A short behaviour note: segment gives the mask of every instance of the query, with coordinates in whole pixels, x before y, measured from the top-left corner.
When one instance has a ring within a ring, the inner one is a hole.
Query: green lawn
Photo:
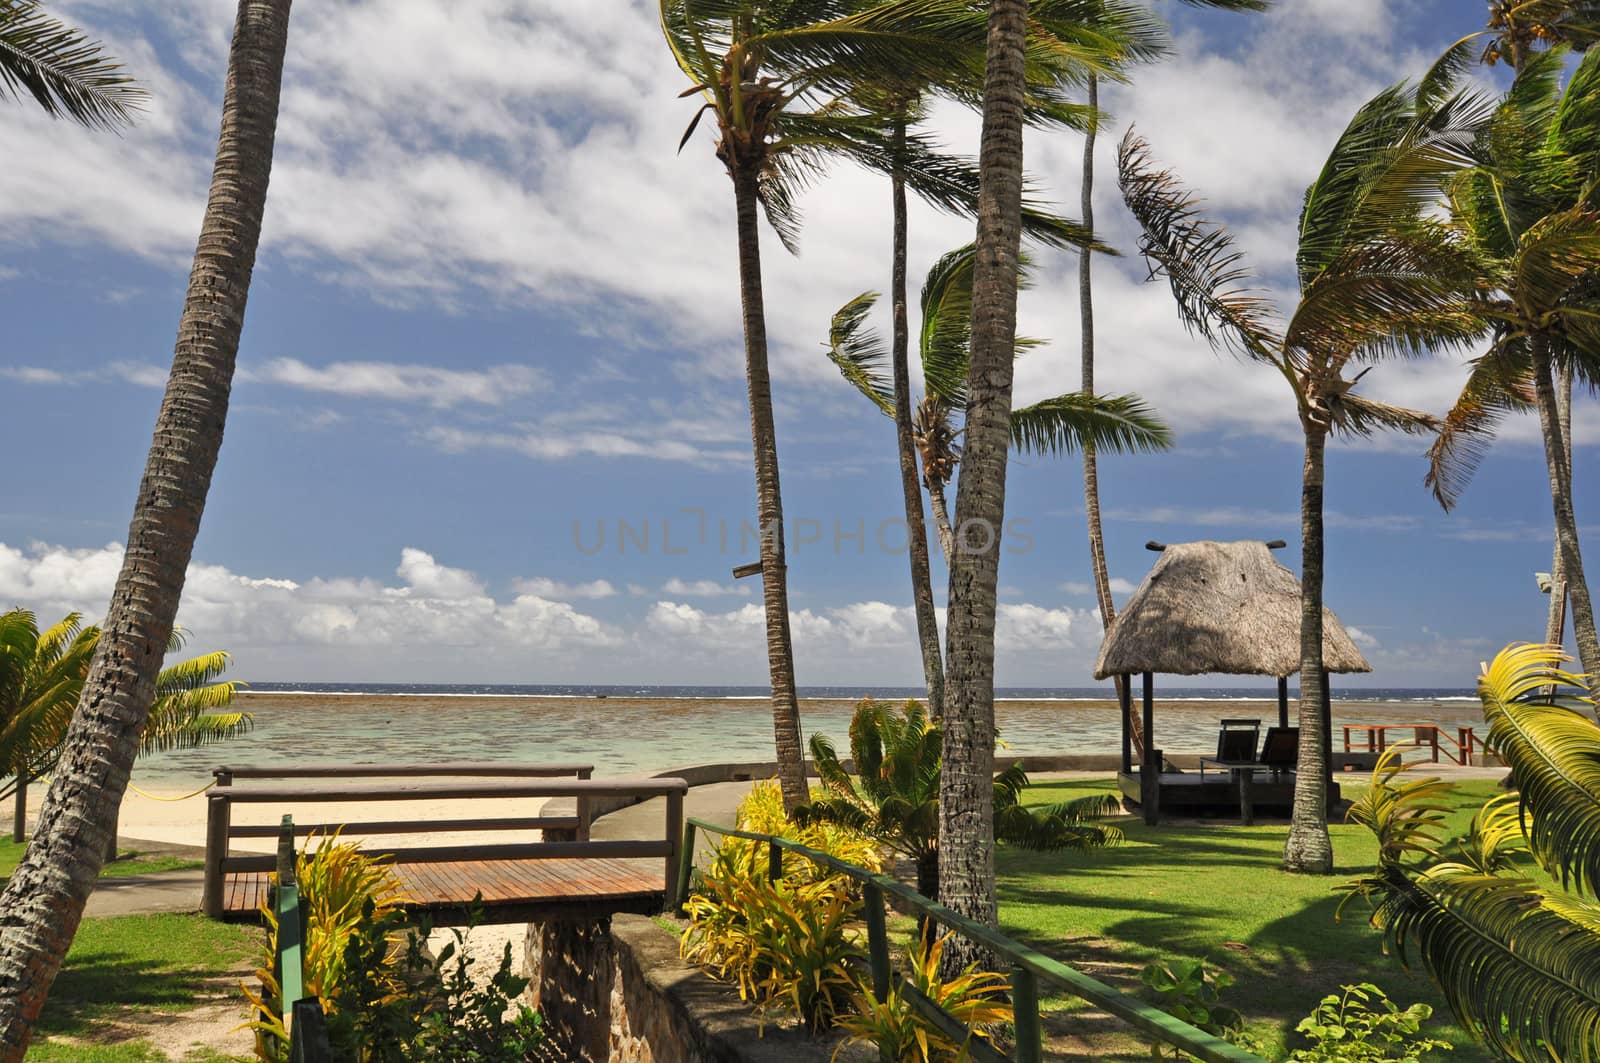
[[[144,1063],[168,1059],[144,1042],[156,1025],[199,1004],[239,1000],[238,980],[260,952],[259,930],[215,922],[198,915],[160,914],[84,920],[53,988],[28,1059],[48,1063]],[[188,1063],[213,1063],[230,1058],[201,1050],[181,1057]]]
[[[169,855],[142,853],[136,850],[121,849],[116,861],[108,863],[102,869],[102,877],[119,877],[148,874],[170,871],[199,869],[204,866],[202,861]],[[5,882],[22,858],[25,847],[6,838],[0,840],[0,887]]]
[[[1151,960],[1208,957],[1238,979],[1223,999],[1246,1014],[1253,1033],[1280,1047],[1291,1038],[1294,1025],[1324,996],[1346,983],[1372,980],[1403,1005],[1422,1000],[1435,1006],[1434,1032],[1458,1046],[1449,1058],[1462,1061],[1491,1059],[1450,1022],[1448,1010],[1424,973],[1409,974],[1381,950],[1380,935],[1367,925],[1367,906],[1357,898],[1337,923],[1333,915],[1342,896],[1334,887],[1373,867],[1376,841],[1365,829],[1342,824],[1332,827],[1337,869],[1332,877],[1291,876],[1278,869],[1287,825],[1242,826],[1226,823],[1150,828],[1126,818],[1124,845],[1088,854],[1030,853],[1002,847],[999,854],[999,892],[1003,930],[1097,977],[1126,988],[1137,988],[1140,969]],[[1103,1059],[1148,1059],[1148,1049],[1126,1035],[1126,1027],[1106,1017],[1086,1014],[1080,1003],[1065,997],[1052,1001],[1056,1046]],[[1463,832],[1474,810],[1499,790],[1492,781],[1474,781],[1458,786],[1451,826]],[[1028,790],[1028,803],[1050,803],[1112,788],[1108,782],[1038,783]]]

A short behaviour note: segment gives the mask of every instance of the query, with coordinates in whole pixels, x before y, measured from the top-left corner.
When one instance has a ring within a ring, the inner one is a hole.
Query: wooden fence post
[[[891,981],[891,967],[886,928],[885,901],[881,888],[872,882],[868,882],[863,885],[864,914],[868,932],[869,960],[874,998],[879,1003],[885,1002],[889,997]]]
[[[1015,1056],[1017,1063],[1041,1063],[1043,1057],[1038,998],[1037,981],[1032,972],[1018,964],[1012,968],[1011,975],[1014,1021],[1016,1035]]]
[[[692,864],[692,852],[685,836],[683,817],[684,794],[680,789],[666,794],[666,837],[670,848],[665,860],[664,883],[664,900],[670,905],[673,899],[679,897],[687,882],[687,874],[681,870],[684,863]],[[680,844],[684,848],[679,851]],[[680,874],[684,875],[680,882]]]
[[[205,868],[203,892],[203,908],[208,918],[219,919],[223,918],[224,863],[228,855],[230,816],[230,797],[226,792],[213,791],[208,798]]]

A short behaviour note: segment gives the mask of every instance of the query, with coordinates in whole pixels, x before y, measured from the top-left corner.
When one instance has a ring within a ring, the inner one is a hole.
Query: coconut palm
[[[1561,83],[1567,50],[1559,45],[1527,59],[1495,113],[1473,145],[1473,165],[1451,183],[1448,198],[1452,222],[1479,257],[1485,293],[1474,306],[1492,328],[1493,346],[1475,361],[1466,384],[1430,452],[1429,485],[1447,510],[1455,504],[1505,413],[1533,407],[1539,415],[1554,512],[1557,553],[1549,640],[1558,642],[1561,584],[1571,598],[1574,634],[1585,671],[1600,691],[1600,645],[1573,512],[1570,422],[1561,412],[1562,391],[1556,373],[1600,386],[1600,217],[1600,53],[1586,54],[1563,90]]]
[[[810,749],[824,792],[793,813],[799,823],[824,822],[841,825],[911,859],[915,865],[917,890],[929,899],[939,900],[938,857],[939,806],[943,736],[940,721],[930,719],[922,705],[912,700],[899,709],[867,698],[857,706],[848,731],[854,774],[846,770],[831,739],[820,733],[811,735]],[[1024,807],[1020,795],[1029,782],[1020,762],[996,774],[993,779],[994,833],[999,840],[1032,850],[1085,850],[1113,844],[1121,839],[1121,831],[1099,818],[1120,813],[1120,802],[1108,794],[1045,806]]]
[[[943,664],[931,585],[931,570],[921,491],[910,393],[907,276],[907,213],[904,147],[908,129],[922,116],[924,95],[931,86],[900,80],[880,88],[891,148],[890,165],[892,228],[890,301],[891,319],[890,363],[892,379],[892,408],[888,411],[895,421],[914,608],[930,709],[935,718],[943,713]],[[1120,2],[1085,4],[1080,0],[1037,0],[1030,9],[1033,50],[1044,97],[1033,99],[1026,112],[1035,123],[1087,127],[1092,120],[1092,109],[1062,102],[1060,89],[1102,76],[1121,77],[1120,65],[1160,50],[1165,38],[1158,24],[1137,8]],[[942,533],[941,540],[948,557],[948,536]]]
[[[1116,614],[1105,553],[1099,491],[1097,451],[1091,440],[1082,447],[1085,511],[1093,583],[1103,631],[1108,633]],[[1078,255],[1078,286],[1080,317],[1080,390],[1085,399],[1095,395],[1095,338],[1092,293],[1092,253],[1084,248]],[[1103,117],[1099,113],[1099,75],[1091,71],[1085,80],[1085,94],[1092,117],[1085,130],[1080,183],[1080,216],[1085,227],[1093,229],[1093,199],[1097,134]],[[1142,719],[1125,693],[1126,676],[1114,676],[1119,704],[1128,704],[1128,724],[1137,755],[1143,756]],[[1184,0],[1190,5],[1237,11],[1260,11],[1269,7],[1267,0]],[[1166,54],[1165,41],[1159,47],[1129,48],[1117,57],[1126,63],[1156,61]],[[1149,14],[1135,7],[1127,13],[1130,18]]]
[[[993,0],[989,7],[979,164],[980,171],[964,450],[956,504],[956,540],[949,576],[946,684],[939,836],[939,879],[942,902],[957,912],[984,925],[996,924],[993,802],[994,690],[994,630],[1015,350],[1023,181],[1023,131],[1026,97],[1027,0]],[[951,978],[973,963],[987,959],[980,945],[955,937],[944,955],[942,974]],[[982,540],[971,543],[968,529],[978,530]]]
[[[1502,651],[1479,678],[1478,691],[1490,729],[1485,745],[1508,763],[1519,788],[1490,801],[1475,818],[1469,836],[1446,847],[1440,830],[1447,784],[1436,779],[1402,782],[1398,749],[1380,763],[1372,786],[1351,809],[1351,818],[1372,830],[1379,842],[1379,863],[1372,874],[1345,887],[1376,904],[1371,918],[1403,963],[1416,954],[1439,986],[1461,1026],[1501,1058],[1529,1061],[1600,1059],[1600,834],[1600,728],[1586,716],[1593,703],[1581,695],[1585,677],[1564,672],[1560,647],[1522,644]],[[1529,877],[1528,859],[1545,875],[1544,885]]]
[[[15,798],[13,840],[20,843],[24,838],[28,782],[54,772],[101,629],[81,626],[81,614],[73,613],[45,632],[39,632],[33,614],[21,609],[0,614],[0,648],[4,678],[0,682],[0,765],[6,765],[11,777],[0,786],[0,799]],[[163,670],[157,678],[156,694],[140,742],[140,754],[210,745],[247,733],[254,726],[251,713],[218,711],[230,707],[239,683],[219,681],[230,660],[228,653],[218,651],[180,662]],[[167,653],[178,652],[184,643],[183,631],[175,629]],[[116,850],[108,845],[108,858]]]
[[[80,614],[73,613],[41,633],[33,613],[18,608],[0,615],[0,771],[11,776],[8,786],[0,787],[0,801],[15,792],[13,842],[23,842],[26,829],[26,795],[28,782],[48,770],[75,707],[99,631],[82,627]]]
[[[1361,108],[1336,143],[1321,173],[1306,191],[1296,258],[1299,300],[1286,324],[1277,324],[1269,300],[1248,287],[1248,274],[1228,232],[1202,218],[1195,198],[1182,189],[1172,173],[1154,168],[1146,144],[1130,132],[1121,145],[1118,170],[1124,198],[1144,231],[1141,248],[1156,272],[1167,277],[1184,324],[1213,345],[1276,370],[1290,387],[1303,434],[1300,749],[1293,816],[1283,861],[1289,870],[1326,873],[1333,868],[1327,825],[1326,683],[1322,632],[1324,456],[1328,435],[1365,436],[1380,430],[1430,433],[1439,423],[1427,414],[1369,400],[1352,389],[1371,366],[1347,377],[1347,368],[1387,357],[1424,354],[1437,345],[1463,344],[1482,334],[1484,326],[1465,306],[1475,283],[1473,262],[1446,225],[1427,212],[1446,179],[1467,162],[1465,153],[1487,108],[1474,94],[1452,92],[1453,67],[1436,67],[1414,88],[1402,85],[1385,90]]]
[[[0,928],[0,1063],[16,1063],[22,1056],[98,875],[151,706],[220,447],[269,178],[291,0],[240,0],[223,99],[221,129],[210,191],[180,323],[172,367],[132,518],[127,548],[80,700],[28,849],[0,899],[6,918]]]
[[[131,123],[149,95],[122,71],[122,66],[113,58],[104,54],[100,45],[46,13],[36,0],[0,0],[0,94],[18,99],[30,95],[51,117],[67,117],[89,127],[114,129]]]
[[[897,166],[910,190],[939,205],[968,210],[977,197],[970,167],[937,151],[926,138],[904,131],[890,138],[880,111],[885,86],[916,84],[958,95],[971,92],[984,38],[983,14],[965,0],[838,0],[776,5],[743,0],[691,4],[683,0],[660,0],[661,21],[666,40],[692,87],[684,92],[703,99],[679,145],[686,144],[706,114],[714,116],[717,154],[733,183],[753,453],[756,478],[765,621],[780,783],[789,808],[805,800],[803,754],[789,625],[781,492],[768,363],[757,210],[762,210],[785,246],[794,251],[798,236],[797,189],[840,156],[885,173]],[[1080,227],[1035,210],[1029,214],[1034,227],[1062,242],[1088,239]]]
[[[1584,52],[1600,35],[1600,5],[1589,0],[1489,0],[1487,28],[1464,38],[1458,47],[1485,36],[1489,40],[1479,59],[1489,66],[1505,60],[1515,74],[1520,72],[1527,60],[1542,51],[1561,46]],[[1567,593],[1559,528],[1556,532],[1549,586],[1550,602],[1546,641],[1558,645],[1564,638]],[[1557,419],[1565,447],[1561,457],[1569,476],[1572,467],[1571,414],[1573,379],[1570,366],[1556,366]]]
[[[974,248],[971,244],[944,254],[928,271],[920,295],[921,325],[918,335],[919,357],[926,392],[915,408],[913,461],[920,461],[922,485],[929,493],[937,534],[947,566],[951,562],[954,538],[944,494],[959,465],[961,430],[955,422],[965,409],[970,349]],[[1162,450],[1170,446],[1170,431],[1137,396],[1085,396],[1075,391],[1011,411],[1010,429],[1013,447],[1031,453],[1070,454],[1088,445],[1118,452]],[[833,317],[826,353],[847,380],[883,413],[894,418],[900,398],[898,370],[893,385],[884,376],[885,351],[880,338],[865,322],[878,297],[875,292],[865,292],[845,304]],[[1017,355],[1038,344],[1036,340],[1018,339]],[[922,511],[920,488],[915,509]],[[931,583],[925,592],[931,602]],[[1018,284],[1026,286],[1026,272]]]

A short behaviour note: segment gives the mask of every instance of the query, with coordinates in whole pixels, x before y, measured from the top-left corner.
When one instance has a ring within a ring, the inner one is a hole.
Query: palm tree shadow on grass
[[[147,1036],[150,1028],[171,1020],[200,1004],[242,999],[237,987],[249,962],[241,960],[236,969],[208,962],[212,957],[198,957],[195,966],[175,967],[169,962],[115,948],[72,955],[58,976],[39,1026],[40,1035],[69,1035],[99,1041],[119,1041]]]

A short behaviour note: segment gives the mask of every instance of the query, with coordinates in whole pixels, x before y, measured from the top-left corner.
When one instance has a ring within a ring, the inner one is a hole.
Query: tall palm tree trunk
[[[25,760],[15,768],[14,818],[13,827],[13,842],[19,844],[25,841],[28,785],[29,781],[27,766]]]
[[[944,671],[931,583],[931,567],[916,449],[913,438],[909,372],[909,331],[907,297],[907,202],[901,162],[897,157],[892,177],[893,221],[892,276],[891,280],[892,324],[891,351],[894,398],[894,413],[916,624],[931,717],[942,718],[944,710]],[[897,156],[903,156],[906,122],[902,111],[895,124],[894,134]]]
[[[1097,457],[1093,442],[1086,439],[1083,446],[1084,490],[1087,527],[1094,584],[1103,630],[1108,632],[1116,616],[1105,555],[1098,485]],[[1093,397],[1095,385],[1095,343],[1092,295],[1092,253],[1087,246],[1079,250],[1079,278],[1081,365],[1081,390],[1086,397]],[[1085,135],[1081,185],[1081,213],[1084,230],[1093,231],[1094,154],[1097,140],[1097,123],[1092,121]],[[1118,673],[1114,680],[1119,705],[1128,704],[1128,725],[1137,758],[1142,762],[1144,746],[1142,719],[1125,692],[1127,677]],[[1087,102],[1092,112],[1098,108],[1098,78],[1090,74],[1087,85]]]
[[[747,378],[758,508],[765,620],[775,740],[780,785],[786,809],[792,809],[808,800],[787,596],[786,561],[777,447],[771,397],[758,228],[757,164],[744,163],[733,169]]]
[[[948,568],[952,565],[955,552],[954,533],[948,513],[945,491],[943,483],[928,482],[930,508],[934,518],[934,523],[944,559]]]
[[[1003,524],[1014,359],[1022,184],[1024,67],[1027,0],[992,0],[989,11],[985,77],[965,447],[957,493],[955,555],[951,566],[948,616],[947,713],[944,726],[939,843],[939,888],[942,904],[987,926],[996,924],[993,816],[994,698],[994,642],[1000,541]],[[957,937],[943,955],[942,970],[948,976],[988,957],[977,944]]]
[[[178,332],[173,363],[136,503],[125,557],[75,715],[27,852],[0,900],[0,1061],[19,1061],[77,927],[106,852],[155,690],[220,446],[269,179],[291,0],[241,0],[231,49],[213,179]]]
[[[1584,573],[1573,507],[1571,470],[1564,459],[1567,443],[1560,421],[1559,407],[1548,349],[1542,339],[1535,337],[1531,345],[1534,383],[1550,479],[1557,545],[1561,555],[1561,571],[1571,603],[1574,636],[1583,670],[1588,674],[1587,682],[1592,694],[1600,698],[1600,646],[1589,589]]]
[[[1546,642],[1555,645],[1564,643],[1567,593],[1561,547],[1558,537],[1553,548],[1550,600],[1548,617]],[[1571,407],[1573,380],[1570,366],[1563,366],[1558,373],[1556,385],[1557,419],[1562,441],[1561,459],[1570,482],[1572,471]]]
[[[1333,854],[1327,823],[1328,745],[1323,708],[1327,695],[1323,659],[1323,613],[1324,537],[1323,504],[1326,432],[1319,426],[1307,425],[1302,493],[1301,649],[1298,764],[1295,779],[1292,818],[1284,853],[1284,867],[1289,871],[1324,874],[1333,871]]]

